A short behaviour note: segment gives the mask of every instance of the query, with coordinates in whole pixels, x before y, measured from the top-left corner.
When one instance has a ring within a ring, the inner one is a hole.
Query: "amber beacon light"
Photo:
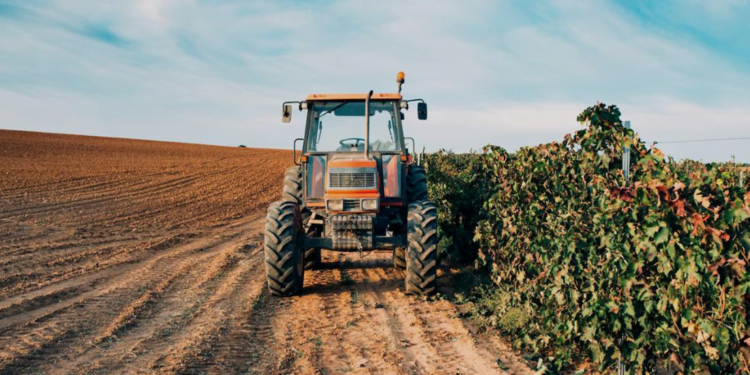
[[[402,84],[405,82],[405,76],[404,72],[400,71],[402,72],[398,72],[397,76],[398,90],[399,94],[401,91]]]

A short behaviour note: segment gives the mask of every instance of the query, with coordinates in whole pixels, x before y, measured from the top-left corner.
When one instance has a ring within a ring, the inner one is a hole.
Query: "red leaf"
[[[723,241],[727,241],[730,239],[729,235],[724,232],[724,231],[714,228],[710,227],[706,227],[705,230],[713,236]]]
[[[660,182],[659,184],[655,186],[655,188],[660,194],[664,199],[668,200],[669,195],[668,192],[668,188],[662,184]]]
[[[694,226],[693,229],[693,234],[696,234],[700,232],[700,230],[705,228],[705,223],[704,225],[705,218],[700,215],[696,213],[694,213],[692,217]]]
[[[733,258],[728,260],[727,259],[727,263],[735,263],[744,266],[746,265],[746,263],[743,259],[737,258]]]
[[[628,187],[612,187],[610,190],[610,194],[617,199],[622,200],[626,202],[632,202],[635,197],[635,193],[632,188]]]
[[[687,213],[685,209],[685,202],[682,200],[677,200],[672,203],[673,208],[676,210],[676,215],[679,217],[683,217],[687,216]]]

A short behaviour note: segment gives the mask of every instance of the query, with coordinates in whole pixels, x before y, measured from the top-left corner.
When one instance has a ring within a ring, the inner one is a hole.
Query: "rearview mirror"
[[[292,113],[292,106],[288,104],[287,104],[283,106],[282,115],[282,122],[284,123],[288,123],[291,121]]]
[[[427,104],[423,102],[419,102],[417,107],[418,117],[419,120],[426,120],[427,118]]]

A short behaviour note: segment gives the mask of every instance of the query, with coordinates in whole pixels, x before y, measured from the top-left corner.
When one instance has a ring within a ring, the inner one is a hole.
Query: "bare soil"
[[[220,147],[0,130],[0,373],[68,374],[73,373],[168,373],[333,374],[344,373],[407,374],[463,374],[532,373],[523,362],[496,337],[478,334],[458,316],[458,309],[448,301],[417,298],[403,294],[403,272],[391,267],[390,254],[374,253],[361,260],[357,255],[324,252],[324,269],[306,272],[304,294],[289,298],[272,298],[265,289],[262,238],[266,205],[279,198],[284,169],[291,164],[291,151]],[[440,291],[450,290],[451,270],[441,269]]]

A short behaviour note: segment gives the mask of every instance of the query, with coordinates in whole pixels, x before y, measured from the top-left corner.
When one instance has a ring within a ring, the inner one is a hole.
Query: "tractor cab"
[[[427,199],[425,170],[417,164],[414,155],[415,139],[404,137],[403,121],[410,102],[418,102],[418,119],[427,119],[427,107],[422,99],[404,100],[400,92],[405,78],[401,72],[397,78],[399,93],[334,94],[309,94],[305,101],[283,103],[282,122],[291,122],[292,104],[297,104],[300,111],[307,110],[305,136],[294,141],[294,167],[287,170],[281,201],[278,206],[295,212],[295,244],[302,253],[302,269],[316,268],[321,263],[321,250],[350,251],[362,253],[366,251],[392,251],[395,268],[409,268],[409,216],[416,211],[434,211],[434,206]],[[428,280],[419,274],[419,282],[408,283],[410,279],[407,271],[407,292],[426,293],[434,289],[434,264],[426,269]],[[269,276],[269,288],[273,294],[286,295],[275,285],[278,281]],[[436,248],[436,232],[425,244]],[[436,249],[428,251],[429,258],[436,257]],[[297,153],[298,141],[302,141],[301,152]],[[278,273],[271,264],[269,272]],[[430,228],[436,224],[429,222]]]
[[[376,212],[380,209],[381,203],[389,207],[403,205],[405,196],[403,174],[408,164],[410,156],[405,144],[401,120],[400,94],[374,94],[375,100],[366,101],[364,95],[335,95],[334,99],[326,95],[309,95],[307,103],[308,111],[307,128],[302,150],[302,159],[306,164],[304,176],[307,181],[305,195],[308,207],[324,207],[328,213],[345,212],[357,212],[361,213]],[[369,114],[369,134],[364,134],[366,106]]]

